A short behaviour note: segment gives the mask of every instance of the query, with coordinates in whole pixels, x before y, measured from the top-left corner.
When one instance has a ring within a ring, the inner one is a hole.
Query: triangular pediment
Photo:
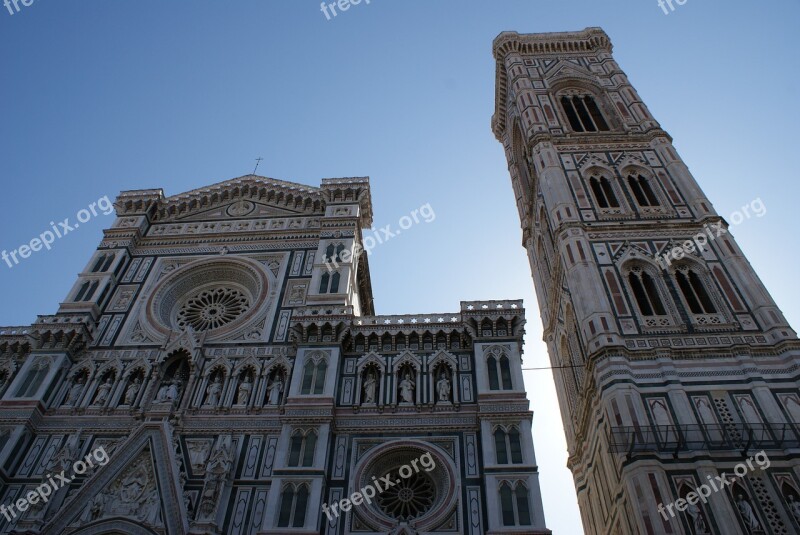
[[[161,222],[176,221],[190,221],[214,219],[262,218],[322,214],[325,208],[325,200],[322,192],[319,188],[255,175],[248,175],[162,199],[159,203],[155,219]]]
[[[106,464],[98,468],[68,500],[55,517],[42,528],[42,533],[62,533],[86,530],[90,532],[104,532],[101,526],[133,523],[153,531],[180,534],[186,533],[184,521],[187,515],[182,489],[175,484],[180,480],[178,455],[172,446],[171,430],[166,422],[149,422],[143,424],[122,443],[116,446],[108,456]]]
[[[244,200],[220,205],[210,209],[175,218],[178,221],[184,222],[255,218],[259,219],[285,217],[293,217],[305,215],[301,210],[293,210],[272,206],[266,204]]]

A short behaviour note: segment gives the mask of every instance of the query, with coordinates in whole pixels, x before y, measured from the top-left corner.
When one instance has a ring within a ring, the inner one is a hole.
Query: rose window
[[[240,291],[228,288],[218,288],[203,291],[187,300],[177,314],[177,323],[182,328],[189,326],[196,331],[204,331],[218,328],[237,319],[250,308],[250,303],[246,295]]]
[[[436,496],[434,482],[423,472],[415,473],[407,478],[401,478],[395,470],[390,476],[395,485],[386,489],[378,495],[377,501],[383,512],[389,516],[402,521],[407,521],[421,516],[432,508]]]

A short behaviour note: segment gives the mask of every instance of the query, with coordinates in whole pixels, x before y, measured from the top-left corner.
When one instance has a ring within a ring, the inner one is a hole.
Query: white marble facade
[[[32,326],[0,328],[0,504],[17,504],[53,475],[102,447],[108,460],[79,475],[34,506],[0,511],[1,533],[264,534],[502,533],[547,534],[531,433],[532,415],[520,373],[524,314],[520,301],[463,302],[457,311],[446,315],[376,316],[365,257],[324,262],[359,243],[372,221],[368,178],[326,179],[317,188],[255,176],[247,176],[167,198],[161,190],[125,191],[116,199],[117,218],[55,315],[41,316]],[[330,518],[322,509],[426,453],[436,466],[341,516]]]
[[[584,528],[587,534],[699,534],[800,533],[796,504],[800,496],[800,402],[799,394],[800,344],[790,326],[672,144],[612,56],[612,43],[600,27],[581,31],[543,34],[501,33],[495,40],[497,99],[491,127],[505,150],[533,277],[556,386]],[[693,490],[762,452],[770,458],[769,468],[753,470],[726,489],[672,516],[658,508],[684,498]]]

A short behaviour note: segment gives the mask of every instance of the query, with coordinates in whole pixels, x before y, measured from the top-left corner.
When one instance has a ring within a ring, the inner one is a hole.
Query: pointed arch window
[[[85,302],[90,301],[97,289],[99,285],[99,281],[86,281],[81,287],[79,291],[74,300],[76,302]]]
[[[501,428],[497,428],[494,434],[496,458],[498,464],[522,464],[523,460],[522,454],[521,437],[518,429],[514,426],[507,431]]]
[[[94,272],[107,272],[114,260],[114,254],[104,255],[99,256],[91,271]]]
[[[503,526],[522,526],[531,525],[531,520],[528,489],[519,481],[514,489],[509,482],[503,482],[500,487],[500,497]]]
[[[303,378],[301,386],[301,394],[306,395],[317,395],[322,394],[324,387],[325,379],[327,368],[327,362],[323,359],[317,360],[309,360],[304,367]]]
[[[316,432],[310,431],[305,434],[300,430],[296,430],[292,435],[288,466],[293,467],[309,467],[313,466],[315,449],[317,440]]]
[[[16,397],[20,397],[24,398],[29,397],[33,397],[36,393],[46,377],[49,371],[49,363],[41,361],[34,364],[28,371],[24,381],[17,390]]]
[[[487,358],[487,369],[488,373],[490,390],[513,390],[513,385],[510,367],[510,359],[502,352],[498,359],[498,355],[492,355]]]
[[[679,268],[675,273],[675,277],[679,288],[690,310],[694,314],[716,314],[717,310],[700,276],[692,268]]]
[[[565,95],[561,97],[562,107],[574,132],[586,132],[609,131],[610,129],[607,123],[593,97],[589,95]]]
[[[320,294],[333,293],[338,293],[340,284],[341,275],[338,271],[332,273],[326,272],[321,276],[320,283],[319,292]]]
[[[287,485],[284,489],[281,495],[281,502],[277,527],[291,527],[295,528],[304,527],[309,495],[308,486],[304,484],[295,487],[292,485]]]
[[[600,208],[619,208],[620,205],[611,183],[607,177],[601,176],[600,177],[592,176],[589,181],[591,189],[597,203]]]
[[[638,267],[631,270],[628,276],[629,282],[631,289],[640,311],[643,316],[653,316],[657,315],[662,316],[667,314],[665,308],[653,277],[647,272]]]
[[[652,207],[660,205],[658,198],[650,185],[649,181],[643,175],[628,175],[628,182],[631,191],[639,206],[644,207]]]

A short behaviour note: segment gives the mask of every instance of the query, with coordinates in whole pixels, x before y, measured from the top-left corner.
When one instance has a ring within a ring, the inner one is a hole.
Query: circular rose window
[[[369,449],[364,460],[359,462],[351,485],[356,489],[372,485],[379,481],[381,486],[371,504],[359,509],[360,519],[375,531],[388,533],[401,524],[413,525],[419,533],[431,531],[444,521],[457,507],[457,480],[452,461],[435,446],[414,440],[392,440]]]
[[[269,285],[266,273],[260,264],[245,258],[228,257],[222,258],[216,257],[212,259],[202,259],[184,266],[158,282],[148,300],[145,324],[149,330],[162,336],[189,328],[195,331],[208,332],[212,337],[226,335],[252,321],[268,300]]]
[[[424,473],[417,473],[405,479],[401,478],[399,472],[391,472],[391,481],[396,481],[395,486],[387,489],[378,495],[377,500],[383,512],[389,516],[402,521],[407,521],[422,516],[431,509],[436,496],[434,481]]]
[[[240,291],[228,288],[218,288],[211,290],[205,290],[190,298],[180,309],[177,315],[177,324],[182,328],[190,326],[197,331],[204,331],[218,328],[235,320],[248,310],[250,303],[246,295]]]

